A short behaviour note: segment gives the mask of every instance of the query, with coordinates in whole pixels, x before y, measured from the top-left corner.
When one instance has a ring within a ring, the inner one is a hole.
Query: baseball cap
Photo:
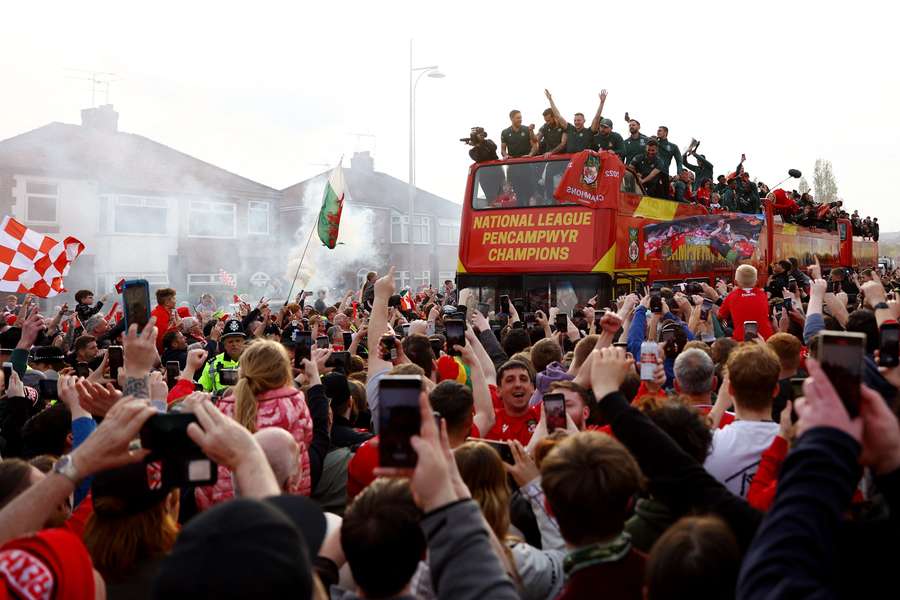
[[[95,588],[92,562],[85,546],[75,534],[63,528],[54,528],[41,531],[34,535],[13,540],[0,548],[0,598],[54,598],[58,600],[76,600],[95,597]]]
[[[153,598],[207,597],[222,600],[253,597],[258,599],[307,598],[312,596],[313,576],[310,556],[318,553],[318,547],[309,547],[307,535],[320,546],[325,532],[325,517],[321,510],[306,498],[291,496],[266,500],[236,499],[219,504],[197,516],[186,524],[171,552],[162,562],[153,589]],[[300,527],[316,529],[308,533]]]
[[[601,118],[599,122],[599,126],[612,128],[613,126],[613,122],[611,119],[607,118]]]

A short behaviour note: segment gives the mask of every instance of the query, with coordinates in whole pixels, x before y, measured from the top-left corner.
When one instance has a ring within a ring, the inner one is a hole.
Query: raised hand
[[[147,376],[159,358],[156,347],[157,331],[155,317],[151,317],[141,333],[137,333],[137,324],[132,324],[124,338],[124,370],[127,377],[142,377]]]

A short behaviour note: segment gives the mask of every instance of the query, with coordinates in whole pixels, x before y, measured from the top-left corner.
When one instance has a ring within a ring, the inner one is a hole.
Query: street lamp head
[[[439,70],[437,69],[436,69],[430,72],[429,72],[427,76],[431,78],[435,78],[438,79],[446,77],[446,75]]]

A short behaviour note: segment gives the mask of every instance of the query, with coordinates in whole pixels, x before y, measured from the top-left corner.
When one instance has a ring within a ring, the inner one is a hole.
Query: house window
[[[187,274],[188,298],[192,301],[196,301],[202,293],[227,289],[232,289],[225,285],[222,279],[222,275],[218,273],[213,274]],[[237,279],[237,273],[229,273],[230,276],[236,283]]]
[[[196,237],[225,238],[236,238],[236,207],[235,203],[193,200],[189,204],[189,236]]]
[[[33,223],[57,223],[58,219],[57,213],[59,194],[59,189],[58,184],[44,182],[26,181],[26,221]]]
[[[409,243],[408,232],[409,216],[391,216],[391,243]],[[430,217],[419,215],[414,215],[413,226],[413,243],[418,244],[426,244],[430,243]]]
[[[395,285],[398,292],[405,289],[409,286],[409,271],[395,271]]]
[[[443,245],[457,245],[459,238],[460,223],[454,221],[443,219],[438,219],[437,226],[437,243]]]
[[[414,287],[416,291],[422,288],[427,288],[431,283],[431,273],[428,269],[419,273],[414,274]]]
[[[122,234],[148,234],[165,235],[167,230],[168,201],[164,198],[159,198],[119,195],[113,200],[113,212],[112,219],[113,223],[112,232]]]
[[[258,235],[269,235],[269,218],[270,206],[268,202],[250,201],[248,209],[248,233]]]

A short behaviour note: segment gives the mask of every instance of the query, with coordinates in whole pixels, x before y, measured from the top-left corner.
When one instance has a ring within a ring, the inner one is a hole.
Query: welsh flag
[[[343,172],[340,162],[330,173],[323,195],[322,206],[319,213],[317,229],[318,236],[324,245],[330,249],[334,249],[337,241],[345,191]]]

